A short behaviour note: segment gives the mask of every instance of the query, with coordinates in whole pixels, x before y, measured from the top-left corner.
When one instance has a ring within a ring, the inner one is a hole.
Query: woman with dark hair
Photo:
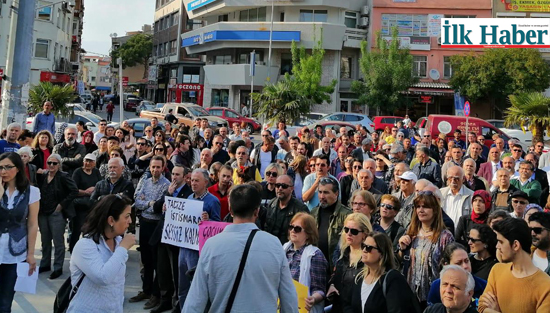
[[[288,227],[289,233],[289,242],[285,243],[283,246],[289,264],[291,275],[293,279],[308,287],[309,291],[308,296],[305,300],[305,307],[308,312],[322,313],[324,308],[324,303],[327,281],[326,277],[327,275],[328,263],[320,249],[316,247],[319,238],[317,224],[314,218],[308,213],[301,212],[294,215]]]
[[[126,159],[130,159],[135,153],[136,147],[135,148],[136,143],[135,138],[131,135],[129,131],[123,128],[118,128],[115,132],[115,136],[117,136],[118,137],[120,141],[119,146],[123,151],[124,155]]]
[[[472,274],[487,281],[491,268],[499,261],[496,258],[496,248],[497,240],[496,233],[487,225],[477,224],[472,227],[469,233],[468,242],[470,249],[470,258],[472,269]]]
[[[441,271],[445,265],[455,265],[459,266],[470,273],[472,273],[472,268],[468,254],[465,247],[459,243],[455,242],[448,244],[443,253],[439,266]],[[428,304],[430,305],[438,303],[441,303],[440,287],[441,279],[436,279],[431,285],[428,297]],[[482,294],[487,284],[486,280],[480,278],[473,275],[475,283],[473,298],[477,300]],[[477,303],[472,303],[475,308]]]
[[[93,139],[94,139],[94,135],[92,131],[87,131],[82,134],[82,139],[81,144],[85,146],[86,150],[86,154],[92,153],[94,151],[98,149],[98,147],[95,143]]]
[[[303,182],[308,173],[307,168],[307,164],[308,162],[306,157],[302,155],[297,155],[292,161],[289,165],[289,170],[288,168],[287,174],[291,177],[294,182],[294,196],[298,199],[302,199],[302,192]]]
[[[71,301],[68,308],[67,313],[92,313],[123,312],[125,275],[129,249],[135,244],[135,235],[125,233],[131,222],[131,207],[132,201],[125,196],[117,194],[104,196],[95,206],[89,214],[86,222],[82,229],[84,237],[77,242],[70,259],[71,283],[74,286],[80,283],[77,293]]]
[[[54,139],[51,133],[46,130],[42,130],[36,135],[31,145],[33,152],[34,156],[31,162],[33,164],[37,167],[37,173],[39,174],[43,173],[43,169],[47,169],[47,160],[51,154],[53,149],[54,143]]]
[[[345,176],[352,175],[353,167],[352,169],[352,164],[354,160],[355,159],[351,156],[347,156],[345,160],[343,164],[342,163],[344,171],[340,172],[336,177],[338,181],[342,181],[340,180]]]
[[[366,313],[417,313],[421,311],[417,298],[408,285],[407,281],[404,276],[395,269],[395,261],[391,239],[384,233],[374,232],[367,235],[366,239],[362,244],[362,256],[361,260],[364,264],[364,268],[357,276],[353,290],[351,307],[343,311],[345,312]]]
[[[383,157],[387,159],[389,157],[381,150],[380,150],[376,152],[376,155],[380,155],[381,157],[377,157],[375,157],[375,164],[376,168],[375,171],[375,176],[382,179],[385,177],[386,173],[388,170],[388,166],[382,158],[380,158]]]
[[[460,217],[457,225],[456,226],[455,237],[456,241],[464,246],[468,246],[468,239],[470,230],[474,225],[481,224],[486,224],[488,219],[491,208],[491,195],[487,191],[483,190],[476,190],[472,196],[472,211],[470,215],[465,215]]]
[[[439,264],[443,251],[448,244],[454,242],[454,238],[451,232],[447,230],[443,221],[441,208],[438,200],[435,195],[428,193],[420,193],[413,201],[413,213],[411,222],[407,231],[399,240],[399,257],[403,263],[403,273],[406,277],[409,284],[412,289],[416,294],[423,308],[425,308],[427,304],[428,293],[432,282],[439,277]]]
[[[84,122],[85,121],[77,121],[75,125],[75,126],[77,130],[77,138],[76,142],[81,143],[83,139],[83,134],[89,130]]]
[[[164,143],[166,140],[165,132],[161,130],[157,130],[154,134],[154,144],[160,143],[164,144]]]
[[[511,216],[509,214],[507,211],[503,210],[496,210],[491,213],[490,214],[487,220],[487,225],[488,225],[492,228],[495,223]]]
[[[23,162],[18,154],[13,152],[0,153],[0,172],[2,179],[0,186],[0,228],[1,232],[0,237],[0,313],[10,313],[15,290],[14,289],[17,277],[17,264],[24,262],[29,263],[29,276],[35,272],[36,264],[34,254],[38,228],[38,219],[40,192],[38,188],[31,186],[26,176]]]

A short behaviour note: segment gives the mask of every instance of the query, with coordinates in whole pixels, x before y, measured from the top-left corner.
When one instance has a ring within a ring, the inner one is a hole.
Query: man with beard
[[[72,176],[74,170],[81,167],[83,163],[83,159],[86,154],[86,151],[84,145],[76,143],[77,132],[76,128],[68,127],[64,131],[65,137],[65,141],[54,146],[52,154],[59,154],[62,158],[62,171],[66,172]]]
[[[0,140],[0,154],[6,152],[16,152],[20,149],[20,145],[16,142],[18,138],[21,133],[21,125],[17,123],[11,123],[7,128],[7,133],[6,140]]]
[[[232,177],[233,169],[228,165],[222,165],[218,172],[218,182],[207,189],[213,195],[219,199],[221,206],[221,211],[220,213],[221,217],[222,222],[229,212],[229,208],[228,195],[231,188],[233,184]]]
[[[532,240],[532,244],[535,249],[531,253],[533,264],[541,270],[550,275],[550,216],[548,213],[540,212],[534,212],[529,218],[529,225],[531,232]]]
[[[97,182],[93,191],[90,197],[93,202],[97,202],[104,196],[111,194],[117,194],[121,193],[128,197],[132,199],[134,195],[134,187],[132,182],[123,178],[122,174],[125,166],[122,158],[111,158],[108,163],[108,177],[104,179]]]
[[[302,202],[292,196],[294,189],[294,181],[289,175],[282,175],[277,178],[275,186],[276,193],[276,197],[268,202],[266,219],[264,231],[268,232],[281,240],[281,244],[288,242],[288,226],[294,215],[299,212],[309,212],[307,206]]]
[[[320,184],[320,180],[326,177],[330,177],[337,181],[335,177],[329,174],[330,164],[329,159],[326,155],[322,155],[316,159],[315,167],[315,171],[308,175],[304,180],[302,191],[302,199],[307,205],[309,210],[311,210],[319,204],[319,197],[318,188]]]
[[[530,256],[531,248],[531,231],[525,221],[521,219],[507,218],[494,224],[493,229],[497,236],[497,253],[500,257],[501,262],[494,265],[490,273],[485,291],[479,300],[478,311],[490,313],[498,312],[507,313],[550,313],[550,277],[534,265]]]

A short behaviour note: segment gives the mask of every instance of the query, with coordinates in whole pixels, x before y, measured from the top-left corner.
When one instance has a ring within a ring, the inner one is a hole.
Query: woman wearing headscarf
[[[93,139],[94,139],[94,133],[91,131],[87,131],[82,134],[82,140],[81,144],[84,145],[84,146],[86,150],[86,154],[92,153],[94,151],[98,149],[98,147],[95,143]]]
[[[470,229],[476,224],[486,224],[490,212],[491,206],[491,195],[487,191],[483,190],[478,190],[473,193],[472,199],[472,210],[471,215],[467,216],[467,215],[460,217],[459,221],[456,227],[455,237],[456,241],[460,243],[466,247],[468,247],[468,240]]]

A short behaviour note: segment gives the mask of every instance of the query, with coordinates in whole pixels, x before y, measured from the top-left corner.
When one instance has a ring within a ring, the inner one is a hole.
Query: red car
[[[242,116],[234,110],[224,107],[211,107],[206,109],[210,115],[219,117],[228,121],[229,125],[229,129],[233,127],[233,123],[241,123],[241,127],[243,122],[246,123],[245,128],[251,134],[256,131],[261,129],[261,124],[254,120],[250,118]]]
[[[379,133],[384,131],[386,127],[392,127],[396,125],[398,121],[403,121],[404,119],[403,117],[395,116],[377,116],[373,118],[373,119],[375,126],[375,131],[379,132]],[[415,125],[415,123],[411,121],[411,127]]]

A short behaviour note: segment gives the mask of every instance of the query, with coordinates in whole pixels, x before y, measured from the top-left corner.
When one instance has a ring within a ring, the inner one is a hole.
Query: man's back
[[[253,239],[242,277],[231,311],[235,313],[253,313],[265,312],[273,313],[277,312],[277,299],[280,299],[281,312],[298,312],[296,290],[293,284],[287,260],[279,240],[275,237],[263,231],[258,231]],[[246,242],[251,230],[258,228],[253,222],[244,224],[235,224],[227,226],[223,232],[208,240],[202,250],[191,287],[182,311],[186,313],[197,313],[204,312],[208,302],[212,302],[209,312],[224,312],[235,280]]]

